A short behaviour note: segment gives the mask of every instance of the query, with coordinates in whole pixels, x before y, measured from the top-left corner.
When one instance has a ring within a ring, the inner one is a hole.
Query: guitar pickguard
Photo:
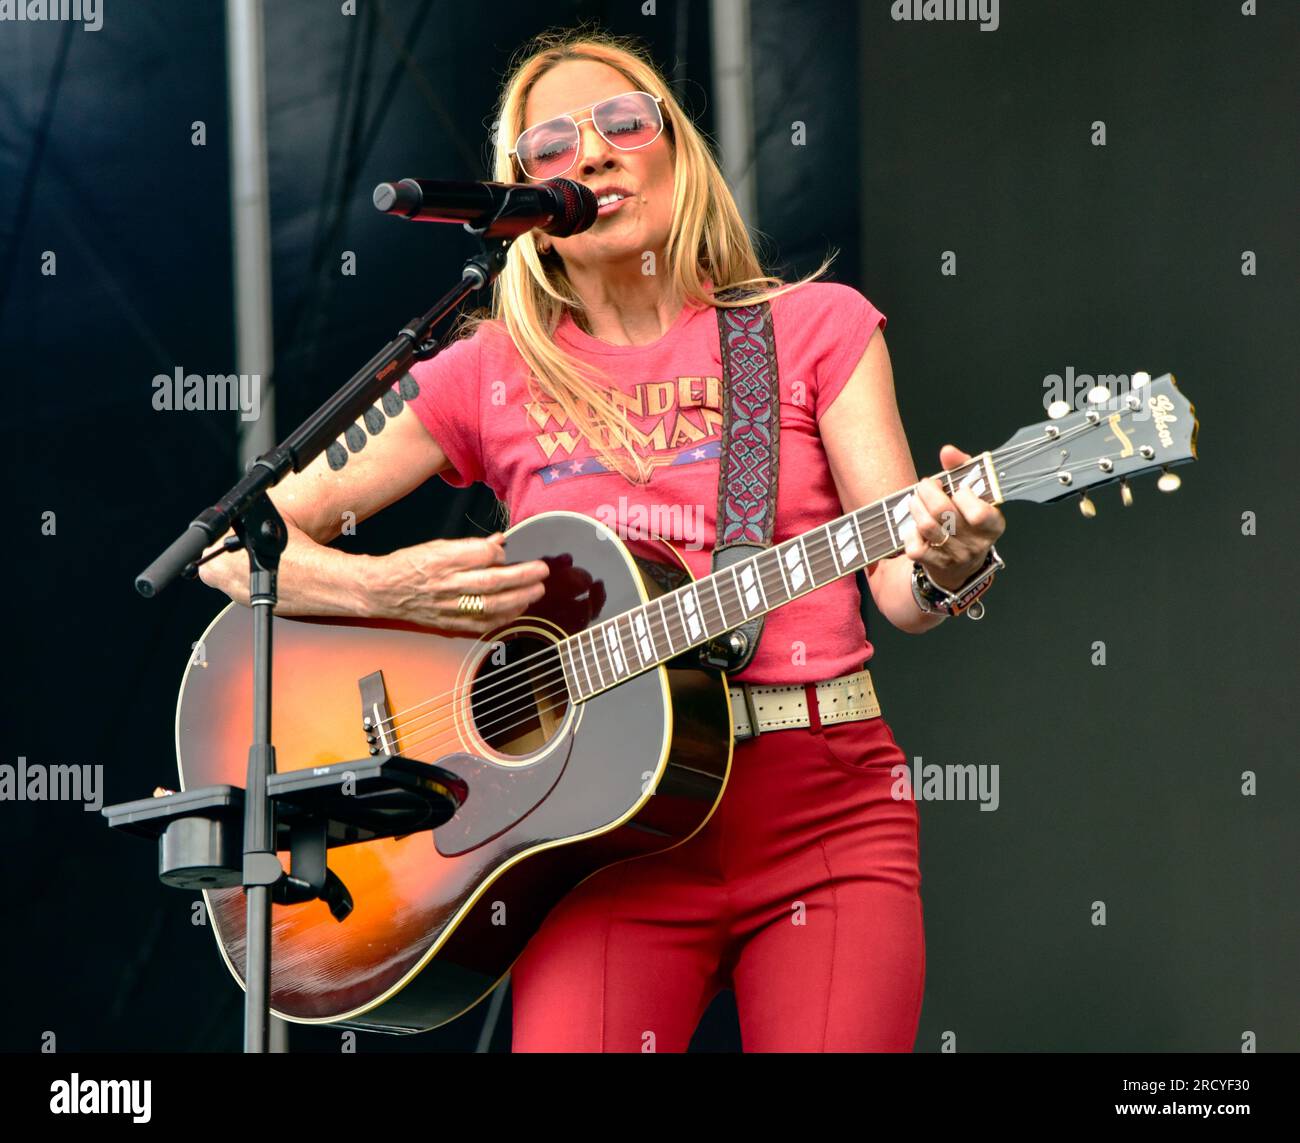
[[[469,794],[458,812],[434,832],[435,846],[444,857],[460,856],[500,835],[517,824],[545,800],[562,776],[572,753],[574,735],[571,727],[543,758],[527,766],[505,766],[469,753],[457,753],[438,760],[436,764],[461,776],[468,785]]]

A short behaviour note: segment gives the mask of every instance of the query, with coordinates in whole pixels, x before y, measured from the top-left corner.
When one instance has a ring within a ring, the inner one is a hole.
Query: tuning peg
[[[1069,403],[1063,400],[1057,400],[1050,404],[1047,411],[1049,418],[1054,420],[1059,419],[1067,415],[1070,411],[1071,407]]]
[[[1104,404],[1110,400],[1111,396],[1109,389],[1105,386],[1099,384],[1090,389],[1087,394],[1087,398],[1088,403],[1096,405]]]
[[[1181,479],[1177,474],[1170,471],[1167,467],[1163,467],[1161,476],[1157,480],[1157,487],[1161,492],[1171,493],[1177,490],[1181,485]]]
[[[1095,517],[1097,512],[1095,504],[1091,500],[1086,493],[1081,493],[1078,502],[1079,510],[1084,517],[1090,519]]]
[[[1133,374],[1131,380],[1131,387],[1135,389],[1140,388],[1151,383],[1151,375],[1145,371],[1138,371]]]
[[[1126,480],[1121,480],[1120,485],[1121,500],[1124,507],[1131,507],[1133,502],[1133,494]]]

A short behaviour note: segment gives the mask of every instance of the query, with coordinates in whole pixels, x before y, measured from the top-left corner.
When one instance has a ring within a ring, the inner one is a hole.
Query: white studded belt
[[[734,738],[741,740],[771,730],[806,727],[812,726],[804,684],[774,685],[754,685],[741,682],[730,686]],[[868,669],[819,683],[816,687],[818,716],[823,725],[879,717],[880,709]]]

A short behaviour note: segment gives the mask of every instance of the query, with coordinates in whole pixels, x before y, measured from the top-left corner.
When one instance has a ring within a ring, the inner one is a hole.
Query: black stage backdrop
[[[906,754],[926,765],[973,764],[999,776],[996,810],[969,799],[921,805],[928,986],[916,1050],[1297,1051],[1295,600],[1284,468],[1296,422],[1296,4],[1226,0],[1003,0],[993,22],[902,20],[894,3],[763,0],[752,12],[759,225],[771,267],[792,276],[840,248],[831,276],[859,288],[886,312],[900,405],[919,470],[933,472],[946,440],[976,452],[1041,418],[1050,377],[1172,371],[1198,408],[1201,458],[1172,497],[1141,481],[1130,510],[1106,489],[1090,522],[1071,507],[1009,506],[1001,575],[982,623],[952,622],[921,640],[904,637],[867,610],[880,700]],[[223,4],[107,3],[102,26],[0,22],[0,324],[11,495],[3,763],[103,765],[105,805],[174,783],[173,700],[189,648],[221,601],[204,586],[176,585],[151,602],[134,594],[133,576],[237,474],[234,415],[154,411],[151,380],[158,373],[235,371]],[[473,245],[454,228],[411,227],[373,212],[372,185],[394,177],[483,178],[495,87],[516,47],[549,24],[586,20],[645,40],[705,132],[714,133],[709,5],[665,0],[535,5],[363,0],[352,17],[337,0],[275,0],[266,13],[277,421],[282,435],[448,285]],[[228,1050],[239,1046],[243,997],[184,895],[158,884],[152,847],[112,833],[78,803],[1,802],[4,1050]],[[495,500],[481,487],[460,494],[436,479],[346,541],[362,551],[493,530]],[[420,1037],[361,1036],[362,1051],[467,1050],[477,1041],[486,1008]],[[724,992],[701,1023],[694,1049],[738,1049],[734,1004]],[[337,1029],[292,1028],[293,1050],[338,1050]],[[508,1005],[492,1048],[509,1047]]]

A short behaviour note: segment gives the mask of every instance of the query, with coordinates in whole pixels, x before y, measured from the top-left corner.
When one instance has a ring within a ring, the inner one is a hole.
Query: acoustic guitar
[[[698,648],[751,619],[902,550],[898,531],[909,515],[910,487],[773,546],[724,570],[696,580],[669,544],[661,567],[636,559],[616,534],[594,518],[563,511],[541,513],[508,529],[504,546],[511,561],[550,560],[545,595],[525,614],[476,639],[380,620],[278,618],[275,622],[273,728],[279,771],[333,766],[377,753],[436,763],[459,778],[467,794],[453,817],[435,829],[329,849],[329,868],[350,892],[353,908],[341,921],[321,899],[273,908],[271,1007],[284,1020],[400,1033],[434,1029],[463,1013],[494,990],[559,899],[601,868],[682,844],[705,824],[724,793],[733,753],[731,710],[726,672],[702,667]],[[1178,484],[1171,467],[1195,458],[1195,411],[1168,374],[1118,395],[1095,389],[1086,408],[1053,407],[1054,418],[1021,429],[1003,445],[937,477],[949,493],[965,486],[991,504],[1079,497],[1088,515],[1087,490],[1160,468],[1165,491]],[[231,603],[210,624],[187,665],[178,699],[176,735],[182,787],[244,783],[251,715],[251,610]],[[245,908],[242,888],[204,891],[220,953],[242,987],[245,961]]]

